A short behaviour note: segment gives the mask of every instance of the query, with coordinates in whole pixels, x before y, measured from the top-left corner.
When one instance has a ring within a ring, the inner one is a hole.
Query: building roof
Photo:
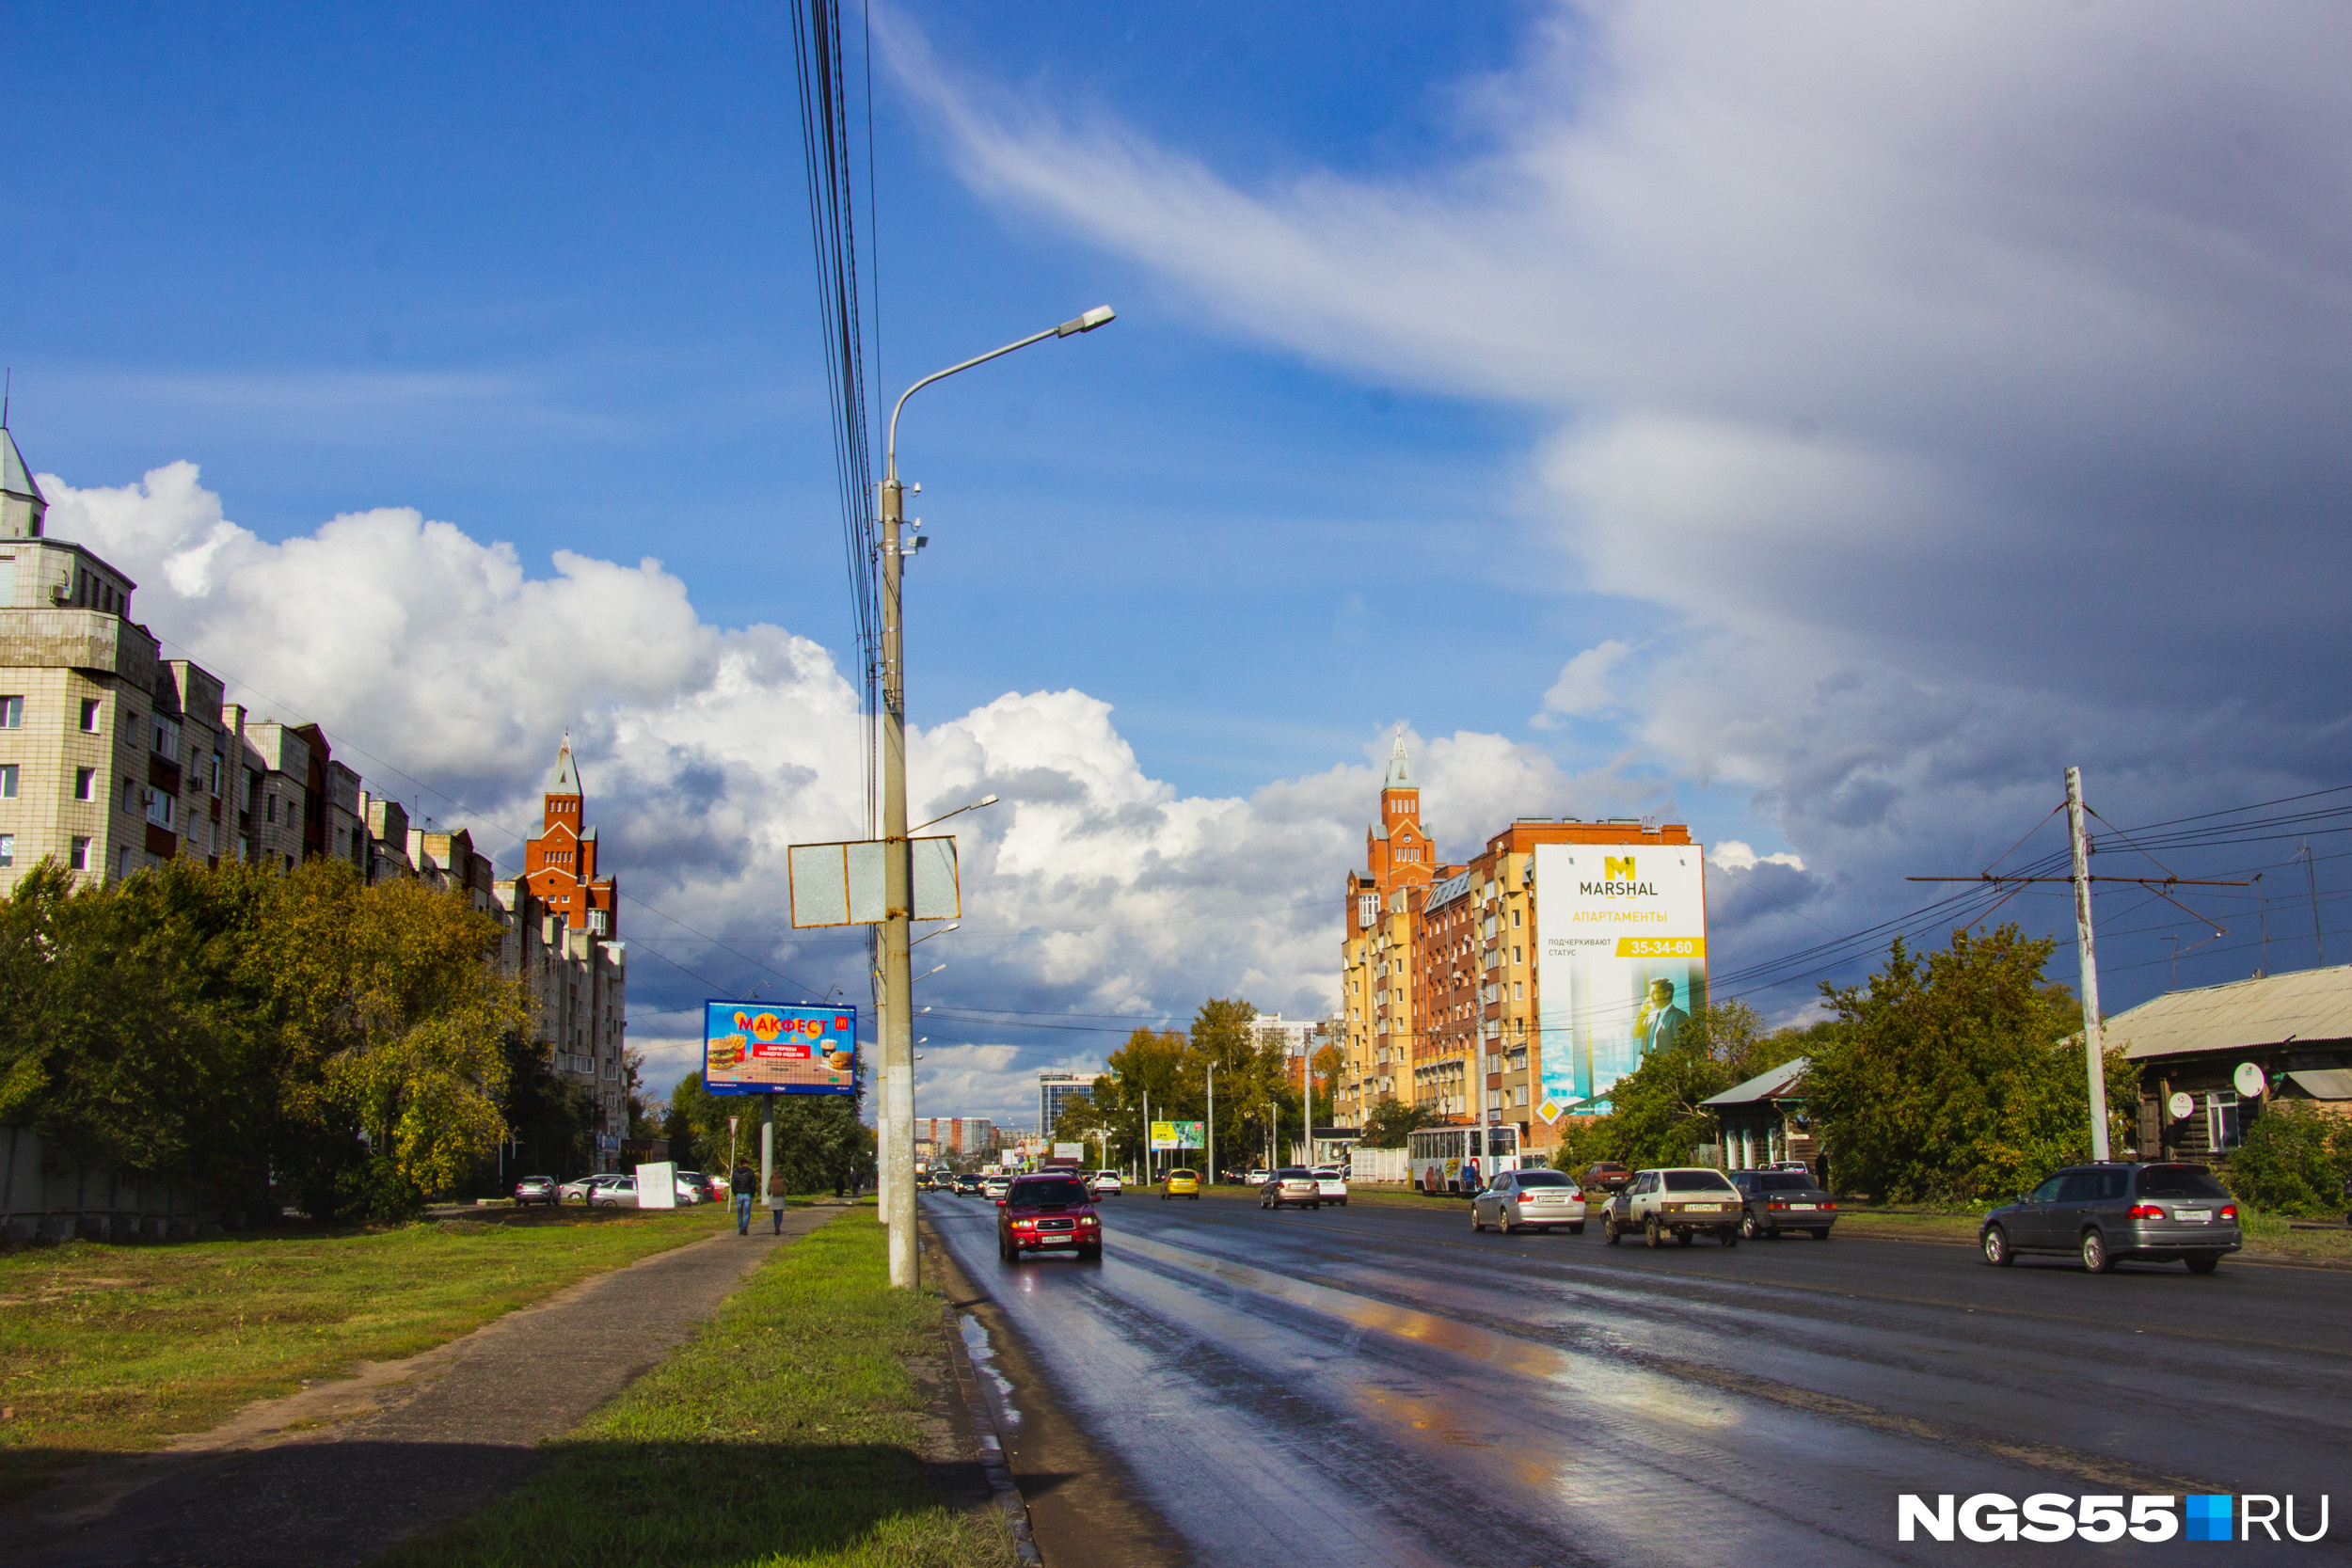
[[[1370,825],[1369,832],[1372,838],[1377,840],[1385,840],[1390,836],[1384,824],[1376,822]]]
[[[0,425],[0,490],[39,500],[46,507],[45,499],[29,471],[12,436],[4,425]]]
[[[569,745],[567,731],[559,751],[555,766],[545,785],[543,794],[578,795],[582,792]]]
[[[1809,1069],[1809,1057],[1799,1056],[1701,1102],[1708,1106],[1731,1106],[1756,1102],[1783,1097],[1790,1093]]]
[[[1467,894],[1472,882],[1472,873],[1465,870],[1436,884],[1425,896],[1423,906],[1424,912],[1436,910]]]
[[[2210,1051],[2229,1051],[2296,1040],[2309,1041],[2352,1038],[2352,966],[2332,966],[2168,993],[2104,1021],[2104,1041],[2107,1049],[2133,1059]]]
[[[1383,789],[1417,789],[1406,750],[1403,728],[1400,724],[1396,734]]]

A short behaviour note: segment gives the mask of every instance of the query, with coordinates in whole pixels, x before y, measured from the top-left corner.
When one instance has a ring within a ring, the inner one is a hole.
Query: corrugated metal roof
[[[1708,1106],[1746,1104],[1786,1095],[1809,1069],[1809,1058],[1801,1056],[1753,1078],[1702,1102]]]
[[[2196,1052],[2237,1050],[2289,1041],[2316,1041],[2352,1038],[2352,966],[2333,966],[2168,993],[2105,1021],[2106,1048],[2133,1059]]]
[[[2307,1069],[2289,1072],[2283,1075],[2316,1100],[2352,1100],[2352,1070],[2339,1069]]]
[[[1424,912],[1434,911],[1467,894],[1472,882],[1472,874],[1467,870],[1435,885],[1426,896],[1423,907]]]

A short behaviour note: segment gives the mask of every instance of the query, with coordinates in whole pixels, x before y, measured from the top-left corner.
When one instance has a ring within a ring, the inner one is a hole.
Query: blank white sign
[[[803,927],[882,923],[886,916],[882,840],[792,846],[787,851],[792,926]],[[911,840],[914,920],[960,919],[961,910],[956,842],[952,834]]]

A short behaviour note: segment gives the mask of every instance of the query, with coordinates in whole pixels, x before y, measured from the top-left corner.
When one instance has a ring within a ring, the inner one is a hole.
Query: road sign
[[[789,846],[787,858],[792,926],[813,927],[881,923],[887,917],[882,840]],[[951,835],[911,839],[914,918],[917,920],[953,920],[961,918],[956,841]]]

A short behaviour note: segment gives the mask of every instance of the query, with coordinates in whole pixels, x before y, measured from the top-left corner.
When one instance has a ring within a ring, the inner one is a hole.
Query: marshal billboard
[[[1652,1051],[1672,1044],[1690,1017],[1707,1006],[1706,911],[1702,846],[1698,845],[1538,844],[1534,849],[1539,1042],[1542,1101],[1537,1112],[1548,1124],[1564,1115],[1607,1114],[1611,1088]]]

